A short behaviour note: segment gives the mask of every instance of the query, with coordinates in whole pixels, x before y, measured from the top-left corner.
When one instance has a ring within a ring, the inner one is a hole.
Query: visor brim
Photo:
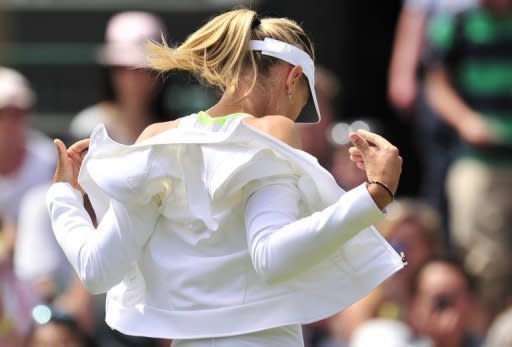
[[[295,122],[302,123],[319,123],[321,119],[315,88],[315,69],[313,60],[304,50],[285,42],[269,38],[265,38],[264,40],[250,40],[250,49],[253,50],[261,51],[262,54],[274,57],[289,63],[294,66],[301,66],[304,74],[307,78],[310,91],[310,98],[308,98],[308,103],[312,102],[317,113],[309,111],[306,105]]]

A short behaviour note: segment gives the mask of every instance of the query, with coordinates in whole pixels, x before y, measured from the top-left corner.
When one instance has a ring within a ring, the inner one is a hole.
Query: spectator
[[[426,100],[423,79],[424,57],[427,51],[425,43],[428,42],[425,29],[431,17],[437,14],[453,14],[467,8],[475,7],[479,0],[405,0],[398,22],[389,73],[388,95],[391,103],[399,112],[403,116],[414,114],[414,140],[418,146],[423,173],[421,178],[420,197],[441,213],[443,230],[448,231],[446,196],[444,190],[444,183],[447,169],[453,157],[454,148],[457,144],[457,138],[453,130],[436,115]],[[448,242],[448,234],[446,233],[444,242]]]
[[[32,285],[37,291],[40,297],[47,302],[50,302],[66,288],[73,273],[63,253],[54,237],[45,202],[45,196],[50,184],[42,184],[28,191],[20,202],[20,209],[14,255],[14,262],[16,274],[18,278]],[[35,248],[39,251],[34,252]]]
[[[456,245],[462,250],[466,268],[480,280],[482,293],[492,312],[502,307],[503,301],[510,292],[512,281],[512,267],[507,260],[512,250],[512,240],[509,228],[512,223],[512,205],[510,197],[512,189],[512,100],[510,93],[512,86],[510,75],[512,68],[512,11],[512,0],[483,0],[481,8],[464,12],[457,16],[441,16],[433,19],[430,34],[433,50],[428,78],[428,92],[433,105],[439,113],[460,135],[464,146],[450,170],[447,182],[447,191],[449,199],[451,228]]]
[[[111,93],[116,101],[101,103],[82,112],[71,124],[71,135],[78,137],[87,137],[98,121],[105,122],[113,138],[124,143],[132,143],[144,128],[165,114],[161,107],[162,99],[157,80],[148,69],[136,69],[135,67],[144,63],[143,43],[148,39],[159,39],[163,26],[159,19],[147,13],[129,12],[114,16],[109,23],[107,31],[107,43],[103,48],[100,55],[101,62],[107,66],[112,77]],[[103,320],[104,312],[104,296],[95,298],[86,292],[82,285],[69,270],[69,264],[64,259],[62,251],[55,247],[55,241],[44,202],[47,185],[40,185],[29,192],[22,202],[20,208],[20,220],[15,255],[17,275],[32,284],[46,302],[53,303],[62,311],[73,316],[80,328],[95,334],[101,344],[111,346],[154,346],[157,342],[146,339],[125,337],[107,327]],[[54,149],[50,141],[52,165],[54,158]],[[40,248],[40,252],[34,252],[35,243]],[[51,166],[47,180],[51,177]],[[122,115],[123,121],[118,120]]]
[[[93,332],[93,299],[76,277],[62,251],[55,239],[45,202],[45,196],[50,184],[42,184],[30,190],[21,201],[14,254],[14,263],[16,276],[21,280],[31,285],[43,302],[50,304],[73,316],[81,328],[89,332]]]
[[[386,239],[397,251],[404,252],[407,257],[408,265],[401,271],[386,281],[369,295],[351,306],[331,319],[330,324],[332,333],[340,341],[350,341],[355,331],[367,321],[376,318],[396,320],[406,322],[409,318],[409,312],[410,304],[413,293],[412,287],[413,279],[423,264],[432,258],[442,254],[443,246],[441,236],[439,217],[436,211],[427,204],[411,199],[400,199],[389,205],[386,217],[377,227]]]
[[[87,138],[98,123],[104,123],[111,137],[118,142],[126,144],[134,143],[139,135],[148,125],[157,121],[167,120],[171,117],[165,110],[163,102],[162,83],[153,71],[148,68],[145,58],[144,44],[150,40],[159,41],[164,30],[164,26],[160,19],[150,13],[140,12],[123,12],[113,16],[108,22],[105,36],[106,42],[101,50],[98,58],[99,62],[105,69],[105,100],[82,111],[72,120],[70,127],[70,134],[76,138]]]
[[[474,280],[457,261],[450,258],[438,258],[429,260],[419,270],[413,282],[413,294],[411,304],[409,322],[413,329],[421,335],[428,336],[433,342],[435,347],[477,347],[481,345],[480,340],[470,335],[470,321],[472,317],[472,303],[474,299]]]
[[[16,347],[20,346],[22,338],[28,331],[30,327],[31,317],[31,310],[38,301],[33,291],[23,283],[18,280],[14,274],[12,261],[13,231],[14,226],[8,223],[0,217],[0,347]]]
[[[35,96],[29,85],[28,81],[17,71],[4,67],[0,67],[0,192],[0,209],[3,213],[6,220],[10,223],[16,224],[18,216],[20,202],[26,192],[32,187],[50,181],[55,164],[54,155],[55,151],[52,142],[40,133],[29,129],[29,115],[35,101]]]
[[[125,144],[132,144],[150,123],[171,119],[164,106],[163,83],[152,70],[147,67],[145,44],[150,40],[159,41],[165,29],[161,20],[154,15],[146,12],[121,12],[111,17],[106,26],[105,43],[99,53],[98,60],[105,72],[105,100],[85,109],[75,116],[70,125],[70,134],[76,138],[87,138],[99,121],[106,126],[110,136],[116,141]],[[115,347],[128,346],[154,346],[159,342],[147,338],[129,337],[110,329],[104,321],[105,311],[105,294],[93,297],[93,314],[92,321],[96,323],[93,330],[99,344]],[[74,314],[80,323],[89,321],[83,317],[89,311],[91,298],[85,291],[81,283],[73,282],[68,292],[58,299],[59,308]],[[80,302],[75,301],[75,295],[84,299]]]
[[[478,347],[482,344],[478,338],[473,337],[469,331],[470,321],[472,317],[472,306],[474,290],[474,281],[464,269],[462,265],[452,258],[431,258],[421,266],[412,282],[412,295],[409,305],[409,315],[405,323],[384,319],[369,320],[358,327],[350,343],[350,347],[368,346],[399,347]]]

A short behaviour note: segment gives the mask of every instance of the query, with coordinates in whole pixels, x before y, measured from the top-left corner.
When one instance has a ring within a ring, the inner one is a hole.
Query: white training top
[[[195,339],[246,334],[278,327],[312,322],[337,313],[363,296],[403,266],[401,258],[371,225],[383,217],[382,212],[377,208],[364,185],[345,193],[338,187],[330,174],[321,167],[313,157],[243,123],[244,115],[211,119],[204,113],[181,118],[179,127],[134,145],[124,146],[111,140],[102,125],[93,132],[89,151],[82,165],[79,181],[87,192],[101,222],[96,231],[81,204],[81,195],[66,183],[57,183],[50,188],[47,199],[56,237],[79,276],[92,293],[107,292],[107,324],[126,334],[177,339]]]

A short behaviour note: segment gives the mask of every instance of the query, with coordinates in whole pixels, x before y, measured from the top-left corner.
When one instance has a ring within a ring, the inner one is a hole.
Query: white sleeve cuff
[[[77,205],[81,206],[83,203],[83,198],[82,193],[73,187],[70,183],[66,182],[58,182],[52,184],[48,190],[46,196],[46,200],[48,208],[52,202],[52,201],[57,200],[62,198],[66,199],[77,200]]]

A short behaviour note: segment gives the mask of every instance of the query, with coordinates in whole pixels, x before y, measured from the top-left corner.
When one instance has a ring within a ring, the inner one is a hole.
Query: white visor
[[[315,89],[315,67],[312,58],[303,50],[295,46],[282,41],[269,38],[265,38],[264,40],[250,40],[250,50],[260,51],[264,55],[271,56],[287,62],[294,66],[301,66],[304,74],[307,76],[311,94],[316,110],[316,114],[306,107],[305,107],[303,111],[296,121],[302,123],[318,123],[321,118],[320,110],[319,109]]]

